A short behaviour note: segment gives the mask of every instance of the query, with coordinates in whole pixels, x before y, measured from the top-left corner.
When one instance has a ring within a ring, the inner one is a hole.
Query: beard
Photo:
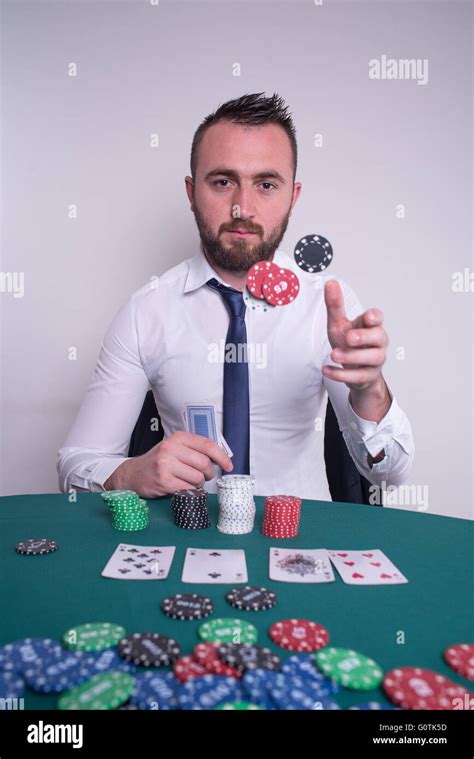
[[[264,231],[261,226],[235,219],[233,223],[221,225],[218,234],[214,234],[195,205],[194,213],[202,245],[210,263],[224,270],[235,273],[246,272],[256,263],[263,260],[271,260],[283,237],[288,225],[291,209],[283,219],[279,226],[273,229],[268,238],[264,240]],[[236,238],[226,244],[221,241],[221,235],[226,231],[231,231],[239,228],[256,233],[254,237],[248,239],[242,238]]]

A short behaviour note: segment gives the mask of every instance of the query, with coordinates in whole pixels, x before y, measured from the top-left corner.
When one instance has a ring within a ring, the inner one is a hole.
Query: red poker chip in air
[[[194,656],[198,663],[205,667],[208,675],[210,673],[220,675],[228,676],[236,678],[240,678],[241,674],[237,669],[225,663],[219,656],[217,650],[220,644],[212,642],[210,643],[202,643],[195,646],[194,651]]]
[[[256,263],[250,268],[247,274],[246,286],[250,293],[255,297],[263,300],[264,296],[262,292],[262,286],[267,274],[271,271],[278,272],[278,266],[272,262],[263,260]]]
[[[431,670],[413,667],[403,667],[392,670],[385,675],[383,682],[383,687],[388,696],[393,703],[405,709],[418,710],[440,710],[469,709],[470,699],[474,696],[462,686],[458,685],[447,678]]]
[[[324,647],[329,641],[329,634],[327,629],[321,625],[312,621],[303,619],[286,619],[278,622],[272,625],[269,630],[269,635],[274,642],[281,647],[289,650],[301,652],[314,651]]]
[[[286,305],[294,301],[299,292],[299,281],[296,275],[288,269],[282,268],[278,268],[276,272],[272,269],[267,272],[262,287],[262,292],[265,299],[269,304],[276,306]]]
[[[448,647],[444,652],[444,657],[449,666],[460,675],[470,680],[474,680],[474,644],[459,644]]]
[[[207,669],[195,659],[193,655],[180,657],[173,665],[173,671],[178,680],[184,683],[193,678],[200,677],[210,673]]]

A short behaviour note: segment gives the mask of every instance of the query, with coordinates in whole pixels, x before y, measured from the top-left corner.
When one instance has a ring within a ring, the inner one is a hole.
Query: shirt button
[[[351,425],[352,429],[355,429],[353,430],[357,429],[357,426],[355,422],[351,422]]]

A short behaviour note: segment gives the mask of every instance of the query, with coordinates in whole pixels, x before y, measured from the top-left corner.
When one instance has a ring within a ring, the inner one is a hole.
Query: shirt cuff
[[[104,457],[99,463],[90,468],[90,473],[85,470],[84,476],[72,475],[69,480],[69,484],[68,489],[76,487],[84,488],[92,492],[105,492],[104,484],[107,480],[118,467],[121,464],[130,457]]]
[[[357,415],[352,407],[348,395],[347,404],[347,419],[348,429],[351,436],[358,443],[363,443],[373,458],[395,438],[406,453],[410,453],[409,447],[403,442],[402,436],[396,433],[402,430],[405,417],[394,396],[393,395],[391,405],[385,416],[378,422],[362,419]]]

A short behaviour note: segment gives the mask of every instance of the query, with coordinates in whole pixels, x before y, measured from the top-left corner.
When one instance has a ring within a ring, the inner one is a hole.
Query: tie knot
[[[213,278],[206,283],[208,287],[217,291],[222,297],[232,317],[244,318],[246,306],[243,300],[243,294],[218,282]]]

